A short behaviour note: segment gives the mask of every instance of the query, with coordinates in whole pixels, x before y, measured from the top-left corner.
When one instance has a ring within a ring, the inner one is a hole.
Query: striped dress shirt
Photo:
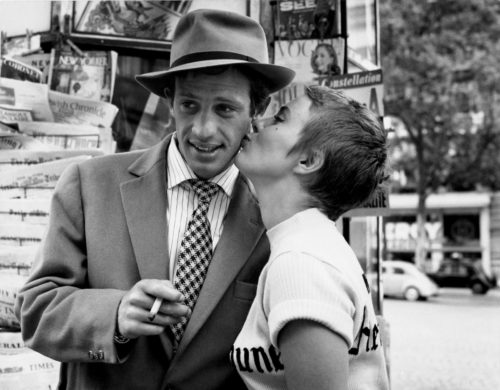
[[[192,214],[198,203],[198,199],[194,190],[189,186],[183,185],[184,181],[198,178],[182,157],[177,147],[175,133],[169,145],[167,156],[167,202],[168,246],[170,260],[169,269],[170,279],[173,283],[177,261],[177,257],[182,239]],[[229,206],[230,200],[239,171],[233,164],[221,173],[209,180],[219,185],[222,189],[212,199],[208,210],[207,217],[210,223],[214,251],[221,236],[223,228],[223,221]]]

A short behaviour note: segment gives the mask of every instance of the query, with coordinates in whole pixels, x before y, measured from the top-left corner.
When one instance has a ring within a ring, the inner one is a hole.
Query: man
[[[229,363],[229,351],[250,307],[259,273],[267,258],[269,249],[256,202],[244,180],[232,163],[253,118],[265,110],[269,94],[287,85],[295,75],[290,69],[268,64],[267,45],[262,27],[249,18],[223,11],[199,10],[180,18],[174,34],[169,69],[138,76],[138,81],[150,91],[169,98],[176,129],[175,134],[149,150],[102,157],[69,168],[61,177],[54,194],[49,227],[39,258],[25,287],[19,292],[16,310],[26,344],[33,349],[62,362],[60,389],[237,389],[244,386]],[[162,303],[156,314],[153,302]]]

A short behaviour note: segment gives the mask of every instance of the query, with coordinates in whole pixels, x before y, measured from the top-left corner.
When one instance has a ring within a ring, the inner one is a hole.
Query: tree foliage
[[[415,188],[418,195],[417,218],[417,241],[415,253],[415,263],[423,269],[426,258],[425,235],[426,208],[425,202],[428,195],[444,187],[453,190],[472,190],[482,187],[498,190],[500,186],[500,155],[497,150],[500,145],[498,117],[499,113],[500,75],[498,71],[500,60],[500,2],[492,0],[380,0],[380,12],[381,52],[385,91],[385,115],[397,117],[403,122],[415,151],[414,157],[399,160],[407,170],[409,176],[414,175]]]
[[[413,169],[417,192],[424,197],[431,192],[443,187],[453,190],[472,190],[478,187],[500,189],[499,156],[499,113],[500,73],[497,68],[500,61],[500,2],[493,0],[381,0],[380,5],[382,66],[384,71],[385,97],[385,114],[400,117],[405,125],[416,152],[415,160],[405,160],[406,169]]]

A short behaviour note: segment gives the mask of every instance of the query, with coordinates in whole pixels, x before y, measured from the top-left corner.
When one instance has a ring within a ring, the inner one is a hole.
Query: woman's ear
[[[314,172],[318,170],[323,166],[324,162],[324,153],[319,150],[313,150],[306,153],[301,154],[296,165],[293,170],[295,174],[309,174]]]

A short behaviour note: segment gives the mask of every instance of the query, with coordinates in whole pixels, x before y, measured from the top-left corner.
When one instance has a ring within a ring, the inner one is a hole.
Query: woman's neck
[[[253,183],[259,202],[263,223],[268,230],[283,221],[291,217],[297,213],[308,208],[308,198],[300,185],[297,181],[275,181],[264,183]]]

